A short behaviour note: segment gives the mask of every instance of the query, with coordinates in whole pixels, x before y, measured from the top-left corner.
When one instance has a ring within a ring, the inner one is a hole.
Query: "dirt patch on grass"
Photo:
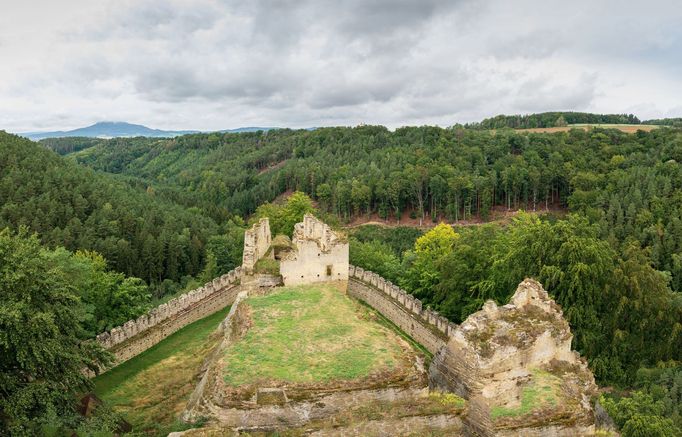
[[[434,222],[429,215],[422,222],[417,218],[411,218],[412,211],[408,210],[404,211],[399,221],[392,217],[388,219],[383,219],[375,213],[368,215],[366,214],[352,218],[345,227],[352,228],[368,225],[372,225],[386,227],[397,227],[401,226],[414,227],[422,229],[429,229],[434,227],[440,223],[446,223],[455,226],[474,226],[491,223],[504,224],[508,222],[521,211],[538,214],[548,214],[560,216],[564,216],[568,213],[567,209],[558,204],[550,205],[545,206],[544,202],[538,202],[534,211],[532,203],[528,205],[521,205],[517,208],[508,209],[504,206],[496,206],[491,209],[489,216],[486,220],[479,216],[474,215],[467,218],[454,221],[450,220],[444,215],[440,214]]]

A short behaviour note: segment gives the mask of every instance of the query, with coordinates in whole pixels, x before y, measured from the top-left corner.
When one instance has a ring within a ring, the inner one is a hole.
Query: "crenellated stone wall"
[[[210,282],[199,288],[184,294],[151,310],[147,313],[118,327],[97,336],[97,341],[116,356],[115,366],[135,356],[153,346],[181,328],[191,323],[216,312],[231,304],[240,290],[242,272],[240,266],[234,270]]]
[[[328,281],[347,281],[349,268],[349,245],[347,240],[332,230],[329,226],[310,214],[306,214],[302,222],[295,225],[292,241],[295,249],[285,254],[280,261],[280,270],[285,286],[296,285]]]
[[[270,247],[272,238],[268,218],[261,218],[259,222],[253,225],[251,229],[245,231],[244,237],[243,260],[242,267],[245,274],[252,274],[255,265],[258,260],[265,256]]]
[[[423,307],[421,301],[375,273],[350,265],[349,270],[349,276],[348,295],[363,301],[375,309],[433,354],[446,345],[449,337],[457,329],[457,325],[430,309]]]

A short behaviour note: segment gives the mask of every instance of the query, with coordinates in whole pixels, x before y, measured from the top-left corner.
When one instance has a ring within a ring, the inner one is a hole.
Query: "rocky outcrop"
[[[590,399],[596,392],[596,385],[584,359],[571,349],[572,334],[560,308],[536,280],[526,279],[518,287],[509,304],[499,307],[492,301],[487,301],[482,310],[472,315],[450,335],[447,345],[436,354],[429,372],[430,386],[453,392],[469,400],[469,413],[466,421],[472,435],[537,435],[567,436],[572,435],[588,435],[594,432],[594,417]]]
[[[233,303],[227,316],[220,324],[218,328],[222,335],[222,340],[205,359],[200,372],[199,382],[196,387],[189,400],[185,409],[182,414],[182,420],[186,421],[190,421],[196,418],[204,409],[202,403],[206,402],[205,398],[208,386],[213,382],[209,379],[216,377],[216,366],[222,352],[231,342],[235,341],[245,334],[249,326],[248,317],[245,313],[245,309],[242,303],[248,296],[248,291],[241,291],[237,296]]]

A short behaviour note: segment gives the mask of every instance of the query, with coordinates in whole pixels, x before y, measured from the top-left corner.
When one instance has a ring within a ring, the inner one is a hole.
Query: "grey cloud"
[[[560,84],[552,83],[551,79],[544,78],[529,80],[521,84],[515,96],[514,101],[520,111],[525,112],[534,112],[541,111],[547,108],[551,108],[555,110],[583,110],[589,107],[596,95],[596,76],[584,74],[573,84]]]
[[[400,84],[394,82],[378,80],[373,82],[364,81],[351,83],[335,82],[331,83],[327,86],[320,87],[313,93],[309,101],[310,107],[314,109],[333,108],[356,105],[372,102],[384,103],[388,102],[401,93]]]
[[[155,65],[148,65],[136,72],[134,79],[134,86],[138,93],[145,95],[153,101],[164,102],[181,102],[187,99],[199,99],[211,101],[221,101],[226,99],[245,100],[255,104],[264,103],[285,89],[286,73],[273,70],[264,70],[252,67],[244,70],[234,70],[219,68],[202,67],[192,68],[190,63],[167,64],[163,63]]]
[[[570,35],[565,35],[557,30],[543,29],[528,32],[517,36],[495,35],[494,39],[491,43],[491,50],[498,58],[507,58],[520,57],[536,59],[542,59],[551,56],[557,52],[568,46]]]
[[[199,31],[209,29],[213,26],[220,15],[220,10],[212,3],[201,1],[194,4],[188,3],[168,1],[138,0],[131,2],[115,2],[101,24],[97,22],[95,26],[68,32],[67,36],[72,39],[88,38],[104,40],[116,37],[129,39],[144,38],[184,38],[193,33]]]
[[[0,122],[25,123],[32,110],[37,114],[35,123],[61,123],[53,114],[56,106],[72,120],[103,114],[145,123],[145,117],[172,126],[174,122],[197,128],[221,128],[255,123],[303,126],[337,123],[385,123],[393,126],[411,123],[452,123],[500,113],[569,109],[611,112],[640,107],[645,111],[678,112],[682,86],[678,78],[682,61],[677,54],[682,38],[678,25],[682,12],[673,1],[656,0],[643,12],[614,1],[569,3],[550,0],[483,0],[296,0],[70,0],[70,7],[85,11],[75,26],[67,8],[55,8],[49,23],[64,22],[64,27],[36,25],[36,37],[25,47],[2,35],[4,59],[0,71]],[[619,6],[619,15],[609,13]]]

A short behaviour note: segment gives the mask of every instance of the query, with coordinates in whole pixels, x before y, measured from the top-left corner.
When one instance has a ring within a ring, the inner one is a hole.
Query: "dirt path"
[[[429,229],[434,227],[439,223],[443,222],[455,226],[474,226],[491,223],[505,224],[510,222],[513,217],[519,214],[521,209],[508,210],[503,207],[496,207],[491,210],[491,216],[486,222],[479,217],[475,217],[466,220],[450,221],[441,215],[435,223],[427,215],[421,225],[419,219],[410,217],[411,211],[405,211],[399,221],[395,220],[385,220],[381,218],[375,213],[369,215],[364,215],[353,218],[344,228],[355,228],[360,226],[373,225],[387,227],[397,227],[402,226],[415,227],[423,229]],[[541,214],[547,213],[561,215],[567,214],[568,210],[557,205],[547,208],[541,207],[534,210],[524,210],[527,212]]]

